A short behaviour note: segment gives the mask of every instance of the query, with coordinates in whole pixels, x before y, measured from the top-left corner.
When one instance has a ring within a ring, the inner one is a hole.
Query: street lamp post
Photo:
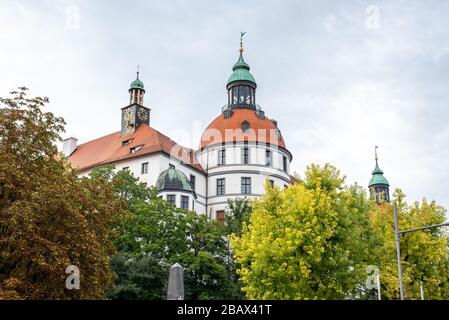
[[[402,279],[401,252],[400,243],[400,235],[402,234],[425,230],[442,227],[449,226],[449,221],[441,224],[421,227],[412,229],[404,230],[399,230],[398,223],[398,212],[397,203],[395,200],[394,205],[394,223],[395,227],[396,245],[397,250],[398,270],[399,280],[400,292],[400,296],[401,300],[404,300],[403,284]],[[422,300],[424,295],[422,281],[420,287]]]
[[[399,277],[400,295],[400,299],[404,301],[403,287],[402,276],[401,255],[400,240],[399,236],[398,219],[398,214],[397,203],[395,200],[394,205],[394,223],[395,229],[396,245],[397,253],[398,273]]]

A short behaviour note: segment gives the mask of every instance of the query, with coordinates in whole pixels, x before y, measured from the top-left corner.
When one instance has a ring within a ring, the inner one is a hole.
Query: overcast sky
[[[379,145],[380,164],[392,188],[401,187],[410,202],[427,197],[449,207],[449,1],[229,1],[102,1],[98,0],[72,1],[0,0],[0,97],[22,84],[29,87],[31,95],[49,96],[51,102],[47,109],[65,118],[67,124],[65,137],[74,136],[82,143],[120,129],[120,108],[127,104],[129,83],[135,79],[136,65],[141,64],[141,76],[146,88],[146,105],[152,109],[151,125],[180,143],[194,148],[198,146],[201,132],[219,113],[226,100],[226,81],[238,56],[239,32],[246,31],[244,55],[258,84],[257,101],[269,117],[277,120],[288,148],[293,154],[292,170],[302,174],[309,163],[332,163],[346,175],[348,183],[356,182],[366,187],[374,166],[373,145]]]

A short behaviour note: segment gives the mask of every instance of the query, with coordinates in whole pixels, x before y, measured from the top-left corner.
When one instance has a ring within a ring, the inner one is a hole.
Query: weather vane
[[[241,32],[240,41],[240,50],[242,53],[243,49],[243,36],[247,33],[245,32]]]
[[[139,78],[140,69],[140,65],[138,63],[137,68],[137,78]]]
[[[379,146],[377,144],[375,147],[375,158],[376,162],[378,159],[377,150]]]

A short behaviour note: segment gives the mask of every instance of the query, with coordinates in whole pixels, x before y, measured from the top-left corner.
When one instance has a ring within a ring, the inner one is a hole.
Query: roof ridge
[[[105,135],[100,137],[83,143],[78,145],[77,147],[80,147],[87,144],[103,139],[110,136],[114,135],[118,133],[120,133],[120,131],[115,131],[115,132],[108,134]]]

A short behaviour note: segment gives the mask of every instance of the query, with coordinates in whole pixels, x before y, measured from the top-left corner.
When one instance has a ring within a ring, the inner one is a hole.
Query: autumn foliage
[[[113,193],[109,185],[100,180],[78,179],[62,156],[57,156],[56,142],[60,139],[59,134],[63,132],[64,120],[42,110],[48,99],[39,97],[30,99],[26,97],[26,88],[19,88],[19,92],[12,92],[12,98],[0,98],[0,299],[104,299],[104,291],[111,285],[115,276],[110,267],[110,256],[114,253],[112,225],[117,216],[124,213],[122,200]],[[64,272],[69,265],[76,265],[80,271],[80,290],[67,290],[65,283],[68,275]]]

